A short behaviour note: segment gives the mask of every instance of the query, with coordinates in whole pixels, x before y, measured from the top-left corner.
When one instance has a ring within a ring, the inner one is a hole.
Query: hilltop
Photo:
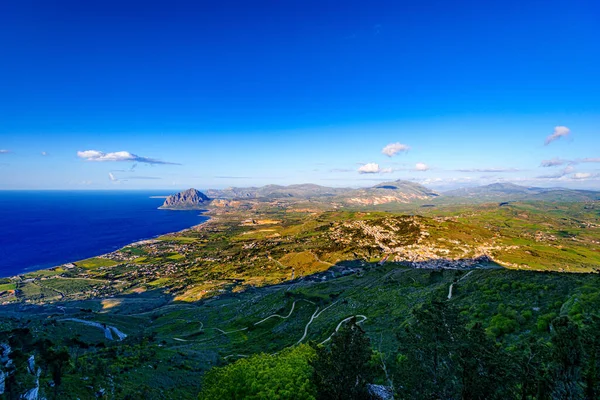
[[[163,209],[199,209],[205,206],[211,199],[203,193],[195,189],[191,188],[185,191],[172,195],[168,196],[163,204],[160,208]]]

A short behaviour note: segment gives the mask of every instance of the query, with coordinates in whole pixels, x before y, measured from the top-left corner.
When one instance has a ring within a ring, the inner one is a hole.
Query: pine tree
[[[370,346],[370,341],[363,330],[356,323],[356,319],[353,319],[334,334],[329,347],[317,347],[317,356],[312,363],[314,370],[313,378],[318,392],[317,399],[340,400],[369,399],[367,385],[372,375],[369,364],[372,354],[372,350]]]
[[[553,374],[554,386],[552,394],[553,399],[570,400],[578,400],[584,398],[582,379],[582,374],[584,359],[584,352],[581,340],[581,334],[577,325],[564,315],[553,320],[552,325],[553,334],[551,338],[552,348]]]

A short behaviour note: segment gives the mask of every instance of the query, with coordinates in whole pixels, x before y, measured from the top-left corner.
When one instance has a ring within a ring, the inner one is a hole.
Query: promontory
[[[160,208],[163,209],[200,209],[206,206],[210,200],[205,194],[193,188],[184,191],[173,195],[168,196],[163,204]]]

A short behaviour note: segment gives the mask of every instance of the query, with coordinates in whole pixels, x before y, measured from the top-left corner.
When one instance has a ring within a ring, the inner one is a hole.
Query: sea
[[[153,238],[167,233],[179,231],[200,224],[208,219],[201,211],[159,210],[165,196],[173,193],[158,191],[149,192],[141,191],[0,191],[0,277],[7,277],[36,270],[44,269],[104,254],[118,249],[133,242]]]

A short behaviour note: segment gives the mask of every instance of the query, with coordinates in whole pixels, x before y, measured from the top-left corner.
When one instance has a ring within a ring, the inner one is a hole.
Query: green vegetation
[[[91,258],[89,259],[77,262],[76,265],[82,268],[89,269],[94,269],[102,267],[108,267],[113,266],[117,264],[118,263],[114,261],[109,259],[101,258]]]
[[[16,284],[12,283],[7,283],[3,284],[0,284],[0,292],[4,291],[15,290],[16,288]]]
[[[203,388],[198,399],[214,400],[229,399],[283,399],[314,400],[317,393],[315,387],[311,381],[311,374],[312,370],[309,363],[314,357],[314,351],[309,345],[303,345],[285,350],[277,355],[259,354],[238,361],[225,367],[215,368],[205,375]]]
[[[232,398],[238,392],[259,398],[284,398],[289,392],[310,398],[350,396],[336,385],[348,377],[361,383],[352,396],[361,397],[368,382],[393,388],[398,398],[448,398],[515,398],[532,399],[598,397],[600,285],[600,214],[597,204],[512,203],[508,206],[486,205],[419,209],[419,215],[403,215],[380,211],[323,211],[297,212],[261,204],[249,211],[226,210],[201,227],[126,247],[108,255],[76,263],[75,267],[41,271],[0,281],[0,337],[15,337],[14,329],[29,329],[30,343],[14,342],[17,352],[14,393],[22,394],[35,385],[35,377],[27,372],[25,357],[34,354],[42,370],[40,386],[45,398],[94,398],[102,388],[116,398],[177,399],[208,398]],[[127,334],[123,341],[107,339],[103,329],[68,319],[86,320],[113,327]],[[364,345],[349,353],[336,352],[339,340],[343,349],[350,327]],[[361,375],[351,371],[352,365],[361,365]],[[50,383],[56,380],[61,375],[56,393]],[[46,343],[44,353],[36,343]]]

